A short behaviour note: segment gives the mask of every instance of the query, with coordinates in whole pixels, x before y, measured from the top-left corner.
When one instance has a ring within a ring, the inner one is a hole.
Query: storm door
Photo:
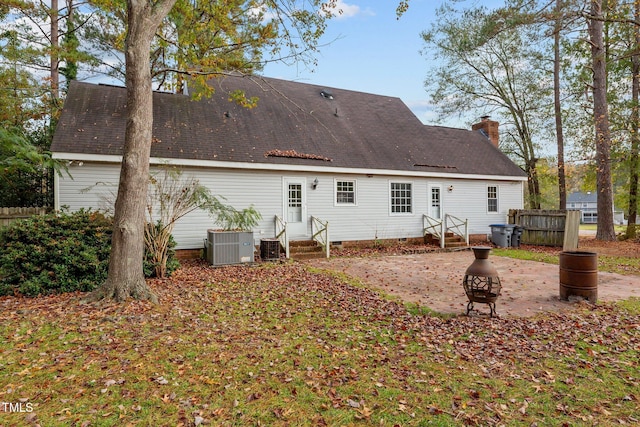
[[[307,235],[306,195],[306,178],[284,178],[284,219],[287,223],[288,233],[290,237],[299,237]]]
[[[442,189],[440,185],[430,185],[429,188],[429,193],[428,197],[429,201],[429,216],[435,219],[442,219]]]

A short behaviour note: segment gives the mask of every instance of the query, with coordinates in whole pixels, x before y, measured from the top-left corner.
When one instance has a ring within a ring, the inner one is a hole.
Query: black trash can
[[[518,225],[514,225],[513,231],[511,235],[511,246],[514,247],[520,247],[521,237],[524,230],[524,227]]]
[[[513,231],[514,225],[512,224],[492,224],[490,225],[492,233],[491,241],[498,247],[509,247],[511,242],[511,236]]]

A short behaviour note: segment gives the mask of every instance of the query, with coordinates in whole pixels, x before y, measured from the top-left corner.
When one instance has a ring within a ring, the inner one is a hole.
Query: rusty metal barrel
[[[559,256],[559,283],[560,299],[566,300],[571,296],[578,296],[586,299],[593,303],[597,302],[597,290],[598,284],[597,265],[597,253],[580,251],[562,251]]]

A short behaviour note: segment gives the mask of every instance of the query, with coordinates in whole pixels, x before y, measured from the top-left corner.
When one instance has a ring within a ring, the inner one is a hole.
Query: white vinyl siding
[[[504,182],[481,179],[439,179],[435,182],[428,178],[414,177],[409,181],[387,175],[359,176],[357,180],[343,173],[339,176],[306,172],[256,171],[248,174],[246,170],[191,167],[186,166],[182,168],[185,177],[195,177],[215,195],[224,197],[223,201],[239,209],[252,205],[262,214],[262,219],[253,231],[256,245],[260,246],[260,239],[275,238],[274,216],[283,216],[283,202],[285,198],[283,176],[294,178],[306,183],[304,188],[309,190],[314,179],[318,177],[320,183],[314,191],[306,191],[306,198],[303,202],[307,216],[314,216],[329,223],[330,241],[347,241],[422,237],[422,215],[429,213],[431,188],[438,186],[444,189],[453,185],[453,191],[441,192],[441,215],[450,214],[469,221],[469,233],[474,234],[485,234],[490,232],[489,224],[506,222],[508,209],[522,209],[524,183],[519,181]],[[74,179],[63,176],[58,178],[57,207],[68,206],[73,211],[83,208],[104,208],[107,199],[114,200],[118,184],[120,165],[84,161],[83,167],[74,166],[69,169]],[[179,249],[203,249],[207,229],[219,227],[206,211],[196,210],[179,220],[173,233]],[[392,183],[411,183],[411,213],[390,214],[390,189]],[[323,185],[323,182],[355,181],[356,205],[336,207],[336,185]],[[487,214],[487,189],[490,185],[499,188],[499,199],[498,212]],[[311,232],[309,224],[306,234]]]

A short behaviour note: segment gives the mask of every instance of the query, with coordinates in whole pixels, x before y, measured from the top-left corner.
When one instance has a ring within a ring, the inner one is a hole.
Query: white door
[[[436,219],[442,219],[442,189],[440,185],[430,185],[429,188],[429,216]]]
[[[284,218],[287,223],[287,229],[290,237],[296,237],[307,236],[306,194],[306,178],[284,178]]]

